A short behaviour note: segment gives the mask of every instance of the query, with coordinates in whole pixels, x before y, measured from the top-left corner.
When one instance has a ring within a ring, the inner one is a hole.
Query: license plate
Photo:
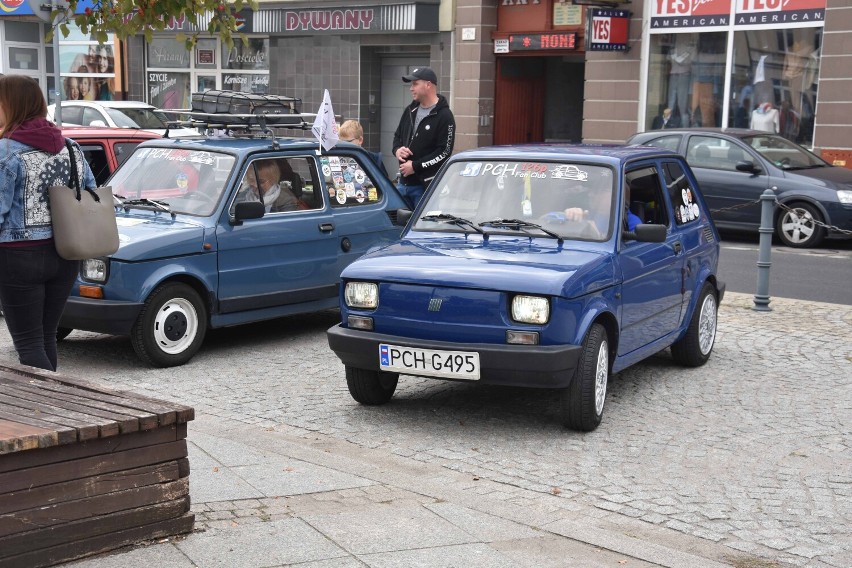
[[[382,370],[410,374],[470,380],[478,380],[480,376],[479,354],[475,352],[432,350],[398,346],[387,344],[379,344],[380,367]]]

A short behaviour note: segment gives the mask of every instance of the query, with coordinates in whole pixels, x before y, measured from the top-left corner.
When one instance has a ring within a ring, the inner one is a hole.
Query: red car
[[[115,169],[126,159],[130,156],[137,145],[146,140],[161,138],[160,135],[146,131],[134,129],[102,127],[79,127],[67,126],[62,128],[63,135],[75,141],[80,145],[91,168],[98,185],[103,185]]]

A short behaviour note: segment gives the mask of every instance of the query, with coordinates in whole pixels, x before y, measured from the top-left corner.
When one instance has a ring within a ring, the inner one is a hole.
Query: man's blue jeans
[[[79,270],[79,261],[63,260],[56,252],[54,243],[50,241],[22,247],[0,247],[0,297],[6,322],[21,364],[54,371],[57,367],[57,357],[56,336],[60,318]]]
[[[412,211],[414,210],[425,192],[425,187],[422,185],[404,185],[400,183],[398,186],[400,193],[409,206]]]

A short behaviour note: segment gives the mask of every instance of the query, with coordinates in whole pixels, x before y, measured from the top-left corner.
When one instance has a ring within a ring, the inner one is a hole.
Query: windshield
[[[774,135],[756,135],[742,138],[744,142],[750,146],[777,167],[784,169],[802,169],[827,166],[827,163],[815,155],[796,144],[780,136]]]
[[[119,127],[149,129],[166,129],[165,119],[165,115],[146,108],[126,108],[122,109],[106,108],[106,112]]]
[[[157,200],[167,204],[172,212],[203,216],[212,214],[223,195],[236,159],[232,156],[216,152],[166,148],[138,148],[119,168],[109,182],[115,195],[130,200],[142,199]]]
[[[613,190],[613,173],[610,168],[577,163],[531,162],[524,161],[473,161],[452,163],[437,182],[438,186],[431,194],[413,230],[476,232],[476,226],[492,234],[517,234],[543,236],[541,232],[529,227],[529,223],[536,224],[558,236],[573,239],[604,241],[611,235]]]

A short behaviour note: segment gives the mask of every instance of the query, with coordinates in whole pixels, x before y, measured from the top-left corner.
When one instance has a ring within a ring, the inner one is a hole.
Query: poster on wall
[[[814,23],[821,25],[824,21],[826,0],[735,0],[735,22],[736,26],[747,25],[762,25],[793,24],[804,25]]]
[[[59,53],[62,100],[113,100],[115,93],[115,56],[112,44],[78,43],[66,44],[60,43]]]
[[[671,31],[682,29],[700,29],[709,27],[726,26],[730,25],[731,4],[732,0],[652,0],[651,7],[651,29]],[[773,0],[755,0],[759,1],[775,1]]]
[[[590,38],[585,46],[588,51],[629,51],[629,24],[630,12],[626,10],[602,9],[591,8],[589,12],[586,38]]]
[[[191,74],[187,73],[167,72],[148,72],[149,103],[158,108],[169,109],[189,108],[190,104]]]

